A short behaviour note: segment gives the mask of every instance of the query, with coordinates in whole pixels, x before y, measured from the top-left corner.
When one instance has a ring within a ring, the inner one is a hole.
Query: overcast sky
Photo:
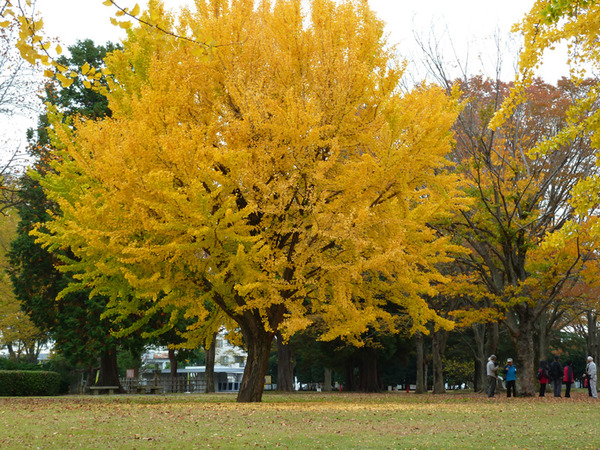
[[[432,35],[444,45],[444,55],[448,62],[468,62],[467,72],[472,73],[482,73],[493,76],[496,53],[495,35],[499,36],[503,44],[510,47],[504,50],[504,63],[501,77],[506,80],[513,80],[519,45],[518,37],[511,35],[510,30],[513,24],[520,21],[534,4],[533,0],[369,0],[370,5],[385,22],[390,42],[396,44],[400,55],[409,61],[409,71],[420,79],[424,74],[419,65],[421,54],[416,45],[415,34],[426,40]],[[101,0],[36,0],[37,8],[44,18],[46,31],[49,36],[57,37],[66,45],[74,44],[78,39],[90,38],[100,45],[109,41],[117,41],[124,37],[124,31],[110,24],[110,17],[116,8],[104,6]],[[553,83],[567,72],[562,55],[548,55],[540,73],[546,80]],[[194,0],[163,0],[167,7],[176,10],[183,5],[192,5]],[[136,4],[136,0],[116,0],[120,6],[131,8]],[[143,8],[148,0],[138,0]]]
[[[457,40],[480,38],[492,34],[497,25],[503,32],[508,32],[512,24],[520,20],[533,4],[535,0],[505,0],[500,2],[489,0],[369,0],[370,5],[387,24],[389,30],[395,42],[412,41],[412,30],[415,24],[420,28],[427,28],[433,23],[437,26],[449,26]],[[114,8],[102,5],[102,0],[37,0],[37,9],[42,13],[47,30],[51,35],[60,36],[66,43],[72,43],[77,39],[88,37],[98,41],[104,40],[105,36],[119,36],[118,28],[109,24],[109,17]],[[192,0],[164,0],[165,6],[176,9],[185,4],[193,4]],[[130,7],[136,4],[136,0],[115,0],[120,6]],[[140,6],[145,6],[145,0],[139,0]]]
[[[426,40],[432,35],[443,44],[444,56],[448,61],[468,61],[468,72],[473,73],[483,73],[492,76],[496,59],[496,50],[494,35],[498,35],[505,44],[511,41],[510,29],[513,24],[520,21],[533,4],[534,0],[445,0],[370,0],[370,5],[385,22],[390,43],[397,44],[398,51],[402,57],[409,60],[409,70],[417,79],[423,75],[418,63],[420,55],[415,42],[415,34]],[[110,24],[109,18],[115,11],[114,7],[103,6],[102,0],[36,0],[37,9],[44,19],[45,29],[48,36],[59,38],[65,48],[79,40],[89,38],[100,44],[110,41],[117,42],[125,36],[121,29]],[[502,78],[508,81],[514,77],[514,64],[518,49],[518,40],[513,38],[511,50],[505,52]],[[564,67],[554,64],[547,64],[542,74],[550,82],[555,82],[560,75],[566,73]],[[185,4],[191,4],[193,0],[164,0],[167,7],[176,9]],[[137,3],[133,0],[116,0],[123,7],[132,7]],[[26,128],[35,122],[20,120],[19,128]],[[6,124],[0,117],[0,126],[6,132]],[[145,7],[146,0],[139,0],[140,6]],[[23,133],[12,126],[14,134]]]
[[[497,30],[504,40],[508,39],[510,28],[516,22],[520,21],[533,4],[535,0],[505,0],[500,2],[488,0],[370,0],[370,5],[386,23],[391,42],[397,44],[400,54],[409,59],[417,55],[414,33],[427,37],[432,30],[439,39],[451,40],[458,51],[458,58],[465,59],[469,45],[469,57],[473,71],[479,70],[475,63],[481,54],[489,53],[493,43],[491,39]],[[66,44],[73,44],[78,39],[90,38],[98,43],[104,43],[108,40],[119,40],[124,34],[120,29],[111,25],[108,19],[115,8],[102,5],[102,0],[37,0],[38,9],[44,18],[46,30],[49,35],[59,37]],[[185,4],[192,4],[192,0],[164,0],[167,7],[176,9]],[[131,7],[135,5],[135,0],[116,0],[120,6]],[[140,6],[145,6],[145,0],[140,0]],[[512,77],[512,73],[504,75]]]

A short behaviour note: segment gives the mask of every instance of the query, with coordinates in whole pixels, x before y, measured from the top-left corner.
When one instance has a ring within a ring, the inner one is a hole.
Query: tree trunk
[[[175,349],[169,348],[168,351],[168,356],[170,364],[170,390],[174,393],[179,391],[178,384],[178,372],[177,374],[178,367],[178,363],[176,355]]]
[[[86,378],[85,385],[83,389],[85,393],[89,392],[89,387],[94,385],[95,383],[95,378],[96,370],[94,367],[90,366],[87,369],[86,374],[87,372]]]
[[[428,392],[429,388],[428,381],[429,358],[427,355],[424,359],[424,382],[425,392]]]
[[[485,354],[485,347],[486,325],[482,324],[474,324],[472,327],[474,333],[475,347],[475,352],[474,359],[475,367],[474,390],[476,392],[482,392],[485,390],[486,382],[486,366],[487,358]]]
[[[9,352],[9,359],[12,360],[16,360],[17,358],[17,356],[14,350],[13,346],[11,342],[10,342],[6,344],[6,345]]]
[[[240,322],[242,334],[248,353],[247,361],[237,399],[237,402],[261,402],[264,386],[265,376],[268,369],[269,357],[274,334],[270,332],[265,331],[261,323],[251,318]]]
[[[517,352],[518,361],[517,370],[517,385],[521,396],[530,397],[535,395],[535,370],[537,367],[537,362],[535,359],[534,338],[536,315],[536,311],[526,303],[513,306],[512,313],[507,314],[504,322]],[[539,357],[545,359],[543,355]]]
[[[498,350],[499,340],[499,323],[491,323],[487,324],[487,355],[484,360],[487,364],[487,358],[493,354],[496,355]]]
[[[416,363],[416,368],[417,372],[416,377],[416,386],[415,393],[422,394],[426,392],[426,386],[424,376],[424,351],[423,336],[419,331],[415,335],[417,360]]]
[[[432,353],[433,375],[433,394],[442,394],[446,392],[443,374],[443,363],[442,363],[448,332],[444,330],[440,330],[432,333]]]
[[[206,350],[205,373],[205,378],[206,382],[205,389],[205,393],[215,393],[215,375],[214,368],[215,364],[216,348],[216,339],[217,333],[214,333],[209,347],[204,350]]]
[[[598,337],[597,322],[598,316],[596,312],[592,311],[587,311],[587,322],[588,326],[587,333],[587,340],[586,338],[588,356],[592,356],[597,365],[598,363],[598,347]]]
[[[513,337],[513,340],[518,353],[518,358],[519,364],[517,374],[520,390],[519,394],[526,397],[535,395],[534,374],[537,366],[534,360],[533,330],[531,325],[525,322],[519,325],[519,332],[517,336]]]
[[[345,381],[344,390],[349,391],[357,391],[357,385],[355,377],[355,370],[354,357],[352,356],[346,360],[345,365]]]
[[[547,339],[546,315],[543,313],[541,313],[537,323],[538,335],[538,354],[539,360],[543,360],[548,358],[549,354],[548,340]]]
[[[324,382],[322,390],[326,392],[332,391],[332,370],[328,368],[324,368]]]
[[[293,377],[293,366],[291,350],[289,343],[284,343],[280,334],[276,335],[278,361],[277,378],[277,390],[280,391],[291,392],[294,390]]]
[[[360,350],[361,358],[359,369],[359,387],[362,392],[380,392],[379,372],[377,362],[377,350],[371,347],[366,347]]]
[[[122,391],[118,374],[117,359],[117,353],[115,348],[102,351],[100,358],[100,372],[96,386],[118,386],[120,391]]]

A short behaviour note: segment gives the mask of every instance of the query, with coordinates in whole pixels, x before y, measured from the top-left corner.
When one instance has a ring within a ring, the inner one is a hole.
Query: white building
[[[187,366],[183,368],[178,368],[178,381],[173,385],[170,375],[168,350],[164,348],[151,349],[142,356],[142,365],[148,369],[142,373],[140,379],[134,382],[135,387],[140,382],[144,385],[160,385],[162,392],[204,392],[206,383],[205,372],[206,366]],[[240,347],[232,345],[226,338],[225,332],[221,331],[217,336],[215,342],[215,363],[214,372],[215,384],[214,388],[215,392],[235,392],[239,391],[247,358],[247,352]],[[132,382],[125,382],[126,386]]]

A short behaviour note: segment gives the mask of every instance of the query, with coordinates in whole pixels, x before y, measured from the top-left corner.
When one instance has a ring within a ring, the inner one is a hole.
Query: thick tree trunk
[[[263,394],[265,376],[268,369],[269,357],[274,334],[270,332],[265,331],[261,324],[251,319],[240,323],[244,340],[248,353],[247,361],[237,399],[237,402],[260,402]]]
[[[205,387],[205,393],[215,393],[215,371],[214,373],[216,350],[216,339],[217,333],[214,333],[210,346],[206,350],[205,373],[206,384]]]
[[[488,323],[487,326],[487,340],[486,344],[487,356],[485,357],[485,361],[487,364],[487,358],[492,354],[496,355],[498,350],[499,340],[499,323]]]
[[[587,311],[587,320],[588,326],[586,344],[587,342],[587,348],[588,356],[592,356],[597,365],[599,360],[598,349],[599,351],[598,336],[597,323],[598,315],[593,311]]]
[[[446,392],[443,374],[443,363],[442,363],[448,332],[444,330],[440,330],[432,333],[432,353],[433,375],[433,380],[434,384],[433,389],[433,394],[442,394]]]
[[[486,325],[482,324],[474,324],[472,327],[474,333],[475,347],[474,362],[475,366],[474,389],[475,392],[482,392],[485,390],[486,382],[486,371],[485,371],[487,359],[485,352],[485,345]]]
[[[518,363],[517,366],[517,386],[520,396],[530,397],[535,395],[535,371],[538,366],[538,361],[535,360],[534,338],[536,316],[535,311],[526,303],[518,305],[514,305],[512,313],[508,314],[504,322],[517,352]],[[540,358],[545,359],[543,355]]]
[[[537,365],[534,360],[533,330],[531,324],[524,323],[520,324],[518,336],[512,338],[518,353],[518,358],[519,364],[517,372],[517,381],[520,387],[519,392],[520,396],[535,396],[535,391],[534,376]]]
[[[115,348],[103,351],[100,357],[100,372],[96,386],[118,386],[120,391],[122,391],[118,374],[117,359],[117,353]]]
[[[415,333],[416,351],[417,356],[416,367],[416,386],[415,393],[422,394],[426,392],[426,382],[424,378],[424,350],[423,335],[419,332]]]
[[[328,368],[324,368],[324,382],[322,390],[326,392],[332,391],[332,370]]]
[[[359,389],[363,392],[380,392],[379,371],[378,373],[377,354],[376,349],[370,347],[366,347],[360,350],[361,358],[359,369]]]
[[[278,365],[277,374],[277,391],[291,392],[294,390],[293,375],[293,366],[291,350],[289,343],[284,343],[280,334],[277,334],[276,338],[277,344]]]

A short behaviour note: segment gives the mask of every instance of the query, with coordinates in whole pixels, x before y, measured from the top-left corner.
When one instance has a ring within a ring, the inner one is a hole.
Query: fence
[[[121,379],[121,386],[129,393],[141,393],[149,391],[153,393],[204,393],[206,390],[206,378],[203,370],[186,369],[178,370],[177,376],[173,377],[169,371],[149,373],[142,374],[139,378],[125,378]],[[215,372],[214,377],[215,384],[214,389],[215,392],[238,392],[241,383],[242,373],[231,369],[226,371]]]

